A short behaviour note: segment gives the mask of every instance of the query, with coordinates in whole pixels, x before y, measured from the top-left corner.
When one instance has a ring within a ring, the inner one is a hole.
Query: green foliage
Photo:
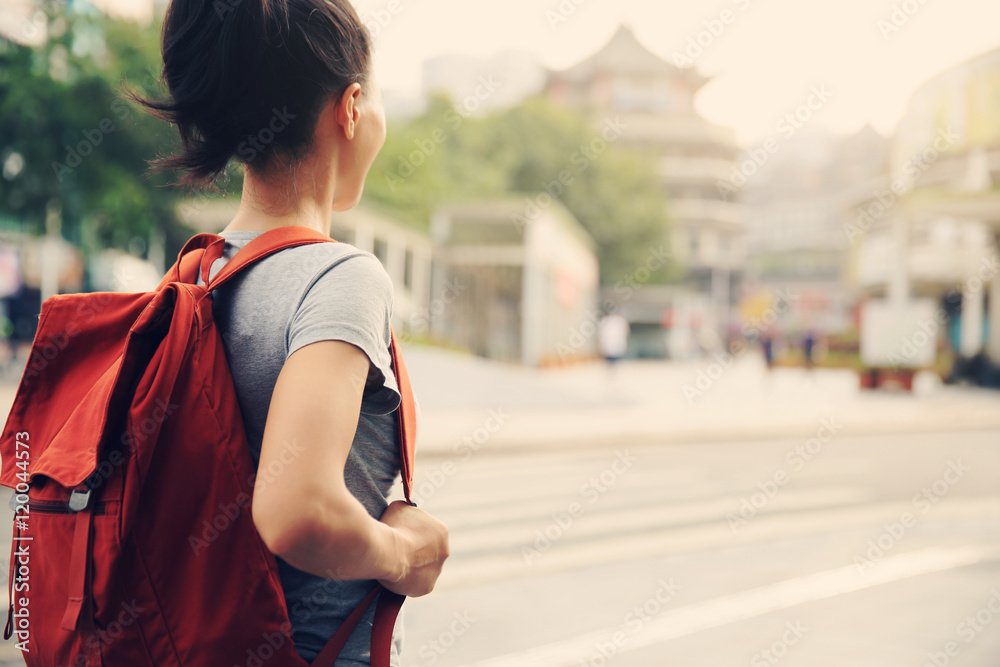
[[[179,232],[173,210],[178,194],[168,187],[170,176],[149,176],[148,161],[176,145],[175,131],[122,98],[122,83],[127,82],[140,94],[155,92],[160,67],[158,26],[140,26],[130,22],[113,21],[95,11],[77,12],[53,3],[49,16],[49,42],[35,49],[0,39],[0,170],[7,165],[0,179],[0,216],[19,221],[28,232],[43,233],[48,212],[60,211],[64,236],[82,245],[127,247],[132,238],[147,239],[152,230]]]
[[[424,114],[404,124],[390,125],[386,143],[373,168],[366,186],[367,197],[393,209],[417,227],[425,227],[435,207],[441,203],[520,194],[527,204],[544,192],[554,195],[579,221],[596,241],[603,283],[613,284],[634,274],[655,249],[661,255],[669,251],[666,203],[657,181],[655,168],[649,158],[615,143],[598,141],[603,128],[591,126],[585,118],[558,108],[541,99],[531,99],[515,108],[470,118],[458,112],[446,98],[433,98]],[[666,283],[676,276],[676,266],[656,271],[649,282]]]
[[[180,192],[168,186],[174,175],[150,176],[148,161],[177,149],[176,131],[122,98],[123,82],[139,93],[158,97],[159,27],[110,20],[97,11],[75,12],[58,0],[49,0],[49,41],[42,47],[30,48],[0,39],[0,219],[18,221],[27,231],[42,232],[53,211],[60,212],[64,236],[90,250],[105,246],[127,247],[134,238],[148,239],[153,230],[165,230],[170,246],[187,237],[173,213]],[[561,201],[596,240],[603,282],[612,284],[634,273],[656,248],[662,254],[667,245],[666,205],[656,180],[654,165],[647,159],[612,142],[601,154],[581,159],[585,146],[591,146],[602,131],[581,117],[556,108],[541,99],[531,100],[513,109],[474,117],[459,112],[447,98],[434,98],[423,115],[404,124],[391,124],[387,141],[367,181],[367,198],[387,207],[414,226],[426,228],[433,209],[442,203],[523,194],[526,204],[547,190]],[[671,278],[670,268],[655,273],[650,282],[663,282]],[[228,190],[240,190],[239,169]],[[568,185],[559,184],[560,173]]]

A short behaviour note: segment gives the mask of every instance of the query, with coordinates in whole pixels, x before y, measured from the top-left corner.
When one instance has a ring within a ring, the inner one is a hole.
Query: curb
[[[800,424],[751,430],[736,428],[666,432],[624,432],[616,436],[604,435],[580,437],[571,435],[556,441],[551,439],[523,440],[512,442],[497,441],[476,451],[476,455],[498,456],[608,448],[614,446],[622,446],[626,440],[629,446],[678,445],[691,444],[728,444],[769,440],[797,440],[811,437]],[[977,422],[949,423],[890,422],[886,423],[875,422],[849,425],[837,434],[837,438],[939,433],[970,432],[1000,430],[1000,417]],[[417,456],[423,459],[447,459],[455,456],[454,443],[418,443]]]

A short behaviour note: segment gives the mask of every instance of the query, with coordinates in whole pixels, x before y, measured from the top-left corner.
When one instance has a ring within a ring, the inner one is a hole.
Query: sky
[[[686,0],[355,0],[359,13],[377,36],[376,72],[382,89],[417,94],[421,83],[421,64],[431,57],[454,53],[487,56],[510,48],[530,52],[546,67],[562,70],[589,56],[606,43],[622,23],[629,24],[642,44],[671,63],[681,55],[711,79],[696,97],[696,109],[709,120],[735,129],[738,142],[745,145],[776,135],[775,125],[787,114],[809,102],[814,90],[824,90],[822,104],[816,96],[807,122],[819,130],[853,133],[869,123],[884,134],[892,134],[913,92],[932,76],[979,54],[1000,48],[1000,2],[993,0],[718,0],[706,2]],[[686,52],[693,40],[699,46]]]

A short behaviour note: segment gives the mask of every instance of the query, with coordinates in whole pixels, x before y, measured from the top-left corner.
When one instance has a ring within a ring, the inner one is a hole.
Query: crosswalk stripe
[[[664,503],[637,507],[633,504],[619,506],[612,509],[602,506],[603,498],[598,498],[592,506],[576,498],[583,511],[575,517],[570,516],[565,503],[556,513],[534,517],[523,517],[521,522],[498,526],[484,523],[479,526],[460,530],[452,528],[451,545],[453,554],[490,550],[507,550],[534,543],[539,532],[544,536],[546,531],[559,528],[567,542],[619,534],[644,528],[661,529],[671,526],[681,526],[710,521],[725,521],[727,513],[738,514],[740,507],[740,498],[727,496],[702,502]],[[849,487],[831,487],[820,489],[788,489],[774,496],[760,512],[772,513],[776,511],[810,509],[855,504],[870,500],[869,492]]]
[[[583,485],[600,477],[606,466],[568,467],[538,478],[516,472],[512,472],[497,480],[488,481],[473,477],[463,468],[455,468],[450,475],[440,468],[415,476],[414,489],[416,494],[427,499],[432,499],[438,511],[445,511],[453,508],[462,511],[471,511],[478,507],[487,507],[495,505],[499,494],[505,502],[534,500],[576,494]],[[633,469],[620,476],[615,486],[629,489],[650,487],[700,489],[708,477],[709,473],[692,470],[659,470],[654,469]],[[483,492],[484,488],[497,489],[495,493],[487,495]]]
[[[722,547],[833,532],[867,526],[876,526],[899,518],[902,513],[914,511],[911,504],[902,502],[883,503],[796,513],[757,516],[735,534],[725,523],[703,524],[620,536],[614,539],[571,544],[567,549],[558,539],[548,548],[529,559],[524,552],[458,559],[447,563],[435,590],[464,587],[516,577],[531,577],[606,564],[677,553],[688,553]],[[1000,516],[1000,498],[962,499],[956,498],[936,508],[928,518],[936,521]]]
[[[437,496],[431,496],[426,504],[429,510],[448,519],[449,525],[483,525],[491,523],[503,523],[510,520],[525,521],[536,515],[544,518],[548,513],[564,508],[571,502],[580,500],[581,485],[566,489],[552,486],[532,493],[527,497],[523,494],[504,493],[492,495],[485,503],[480,491],[475,499],[471,498],[461,504],[441,503]],[[727,482],[705,483],[669,484],[650,476],[649,481],[638,481],[634,478],[616,485],[611,492],[604,495],[600,500],[601,507],[623,507],[647,504],[655,502],[666,503],[705,500],[727,495],[735,495],[733,502],[738,506],[741,495],[749,495],[759,490],[754,487],[737,487]]]
[[[875,564],[872,569],[862,574],[852,565],[787,580],[738,593],[691,604],[662,613],[626,638],[624,642],[610,640],[617,632],[619,640],[624,632],[622,626],[588,633],[542,646],[475,663],[469,667],[560,667],[575,665],[601,655],[597,648],[602,645],[614,647],[613,655],[659,644],[706,630],[762,615],[808,602],[837,596],[884,584],[973,564],[1000,557],[1000,549],[975,546],[953,548],[930,548],[889,557]]]

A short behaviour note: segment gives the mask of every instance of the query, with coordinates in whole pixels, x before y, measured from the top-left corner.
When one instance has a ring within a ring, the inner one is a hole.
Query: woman
[[[392,284],[377,258],[346,244],[321,243],[284,250],[258,263],[214,294],[214,314],[223,337],[258,476],[251,513],[264,543],[276,554],[297,652],[310,662],[376,580],[397,593],[417,597],[432,591],[448,553],[447,528],[418,508],[385,499],[400,468],[396,410],[401,400],[392,372],[389,350]],[[348,0],[172,0],[163,27],[164,80],[169,90],[168,100],[138,100],[156,115],[177,125],[184,146],[181,154],[158,160],[157,168],[181,171],[183,185],[211,185],[235,158],[246,168],[240,209],[221,235],[227,239],[224,257],[211,268],[213,276],[247,242],[264,231],[291,224],[330,233],[332,213],[355,207],[361,196],[365,178],[386,137],[381,97],[371,75],[371,39]],[[368,665],[371,608],[337,661],[337,665]],[[397,624],[393,639],[398,654],[401,627]]]

